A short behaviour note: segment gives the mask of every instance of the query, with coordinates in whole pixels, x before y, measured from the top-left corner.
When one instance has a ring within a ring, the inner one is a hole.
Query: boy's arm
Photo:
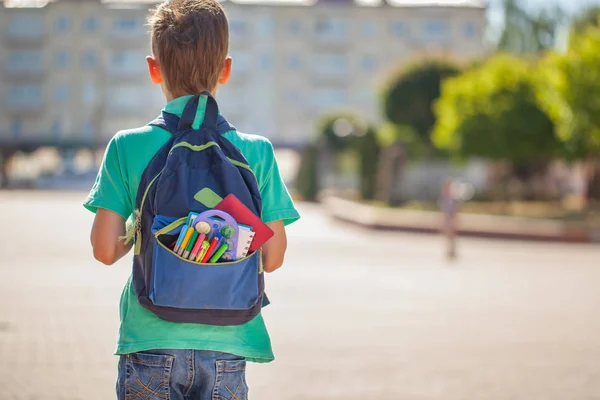
[[[262,158],[263,162],[263,168],[260,172],[259,177],[260,190],[263,202],[262,216],[263,220],[275,234],[268,242],[263,245],[263,268],[265,272],[273,272],[282,266],[287,246],[287,240],[285,227],[299,219],[300,216],[295,208],[291,197],[284,183],[280,173],[271,143],[267,141],[263,150]]]
[[[287,248],[287,239],[283,220],[273,222],[267,223],[267,225],[274,233],[273,237],[263,245],[263,268],[265,272],[270,273],[276,270],[282,266],[284,260],[284,256]]]
[[[91,232],[91,241],[94,257],[99,261],[107,265],[112,265],[126,254],[132,246],[126,246],[118,238],[125,235],[127,218],[133,213],[133,206],[130,199],[126,165],[121,156],[121,152],[120,136],[116,135],[108,144],[101,167],[93,187],[84,204],[86,208],[96,214]]]
[[[106,265],[112,265],[128,253],[132,246],[132,242],[126,245],[119,238],[125,236],[126,228],[126,221],[122,216],[112,211],[98,207],[91,232],[91,241],[94,257],[99,261]]]

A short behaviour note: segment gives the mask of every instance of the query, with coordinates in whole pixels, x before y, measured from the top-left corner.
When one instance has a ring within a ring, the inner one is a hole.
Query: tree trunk
[[[596,162],[591,162],[589,166],[589,170],[587,184],[586,197],[589,202],[600,202],[600,165]]]
[[[0,150],[0,189],[4,189],[8,188],[9,184],[8,174],[7,172],[9,160],[12,155],[9,150]]]
[[[394,189],[397,182],[403,162],[403,154],[404,152],[402,146],[398,144],[394,144],[382,150],[379,166],[377,189],[376,199],[387,204],[392,204],[395,196]]]

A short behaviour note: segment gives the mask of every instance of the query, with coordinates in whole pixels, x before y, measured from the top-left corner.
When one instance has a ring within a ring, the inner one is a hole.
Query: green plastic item
[[[210,258],[209,263],[216,263],[223,255],[227,250],[228,249],[228,245],[226,243],[222,245],[221,246],[214,255]]]

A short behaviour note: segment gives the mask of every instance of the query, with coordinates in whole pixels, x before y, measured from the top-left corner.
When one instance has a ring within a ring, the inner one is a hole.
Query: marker
[[[212,263],[216,263],[223,255],[227,250],[228,248],[228,244],[226,243],[222,245],[221,246],[211,258],[209,262]]]
[[[181,230],[175,246],[174,251],[176,253],[178,253],[182,243],[184,239],[188,229],[188,225],[184,225]]]
[[[219,241],[219,237],[215,237],[212,241],[205,255],[202,260],[202,263],[206,263],[212,254]]]
[[[201,261],[206,253],[206,252],[208,249],[210,244],[209,242],[205,240],[202,244],[202,245],[201,249],[195,261],[196,263],[201,262]]]
[[[195,260],[197,256],[200,251],[205,240],[206,235],[205,234],[201,234],[197,239],[195,244],[191,252],[189,259],[191,260]]]
[[[189,229],[192,229],[192,235],[183,253],[183,258],[187,259],[189,257],[190,253],[194,247],[196,240],[198,237],[199,233],[191,228]]]
[[[194,231],[194,229],[190,227],[188,227],[185,236],[177,253],[181,256],[186,248],[188,243],[191,238]]]

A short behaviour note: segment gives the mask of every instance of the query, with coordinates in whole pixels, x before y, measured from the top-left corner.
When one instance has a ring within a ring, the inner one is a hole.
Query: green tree
[[[584,33],[588,27],[600,27],[600,6],[594,6],[589,8],[588,8],[574,18],[572,22],[571,31],[573,35],[576,35]]]
[[[516,57],[505,55],[498,55],[489,60],[479,68],[468,71],[458,77],[450,79],[444,83],[441,97],[436,106],[438,121],[434,133],[434,140],[436,145],[462,158],[475,157],[510,161],[516,165],[520,166],[549,161],[559,155],[561,147],[552,122],[546,113],[540,109],[536,102],[535,82],[531,64]]]
[[[557,131],[561,139],[565,142],[568,156],[572,159],[585,159],[597,165],[600,151],[600,103],[597,98],[600,91],[600,28],[590,25],[584,32],[573,36],[570,46],[565,54],[550,54],[543,61],[538,83],[538,94],[539,102],[557,126]],[[588,196],[595,199],[600,199],[600,172],[597,166],[588,183]]]
[[[433,105],[440,95],[440,89],[442,81],[447,78],[456,75],[459,71],[457,67],[449,63],[437,60],[422,62],[401,70],[391,77],[382,94],[383,111],[386,119],[393,125],[409,127],[425,145],[429,149],[433,149],[431,138],[431,131],[436,121]]]

